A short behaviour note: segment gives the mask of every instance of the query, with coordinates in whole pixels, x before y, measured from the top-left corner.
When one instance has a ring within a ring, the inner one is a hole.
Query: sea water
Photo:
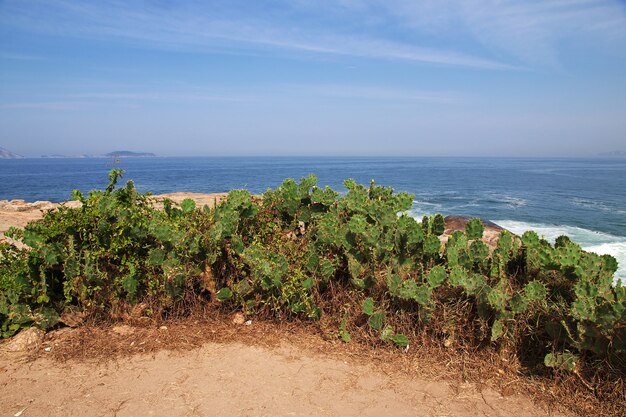
[[[354,157],[158,157],[154,158],[129,158],[120,160],[91,158],[0,160],[0,199],[11,199],[63,201],[69,199],[74,188],[84,191],[104,188],[107,183],[106,173],[114,166],[125,170],[124,179],[132,179],[140,190],[158,194],[179,191],[204,192],[222,192],[242,187],[256,194],[277,186],[284,179],[290,177],[298,179],[311,173],[317,174],[319,185],[328,185],[339,191],[343,190],[342,182],[349,177],[367,185],[373,179],[377,184],[392,186],[398,191],[406,191],[416,196],[410,213],[419,218],[426,214],[440,213],[481,217],[519,234],[526,230],[533,230],[551,241],[565,233],[587,250],[615,256],[619,263],[618,277],[626,281],[626,158],[517,158]]]

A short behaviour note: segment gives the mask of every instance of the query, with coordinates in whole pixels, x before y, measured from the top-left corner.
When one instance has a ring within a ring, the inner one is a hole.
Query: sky
[[[614,150],[626,150],[626,1],[610,0],[444,0],[236,0],[216,1],[156,0],[150,1],[0,0],[0,146],[24,156],[98,154],[119,150],[151,152],[164,156],[245,155],[413,155],[436,156],[586,156]]]

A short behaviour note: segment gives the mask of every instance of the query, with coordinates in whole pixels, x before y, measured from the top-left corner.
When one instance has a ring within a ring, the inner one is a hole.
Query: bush
[[[32,248],[27,250],[7,244],[0,245],[0,322],[3,338],[30,324],[45,328],[55,325],[64,309],[71,307],[96,316],[112,317],[140,302],[152,306],[143,313],[158,317],[187,312],[191,301],[242,309],[245,313],[274,318],[318,320],[322,317],[336,324],[336,335],[346,342],[355,334],[404,347],[418,334],[424,332],[447,346],[478,348],[491,345],[516,352],[521,359],[576,372],[592,363],[610,363],[623,377],[626,347],[626,289],[612,285],[617,264],[614,258],[586,252],[564,236],[554,246],[529,231],[520,238],[504,230],[492,251],[482,242],[483,226],[479,219],[469,221],[465,232],[456,231],[443,246],[444,218],[440,215],[422,218],[421,223],[405,213],[411,207],[413,196],[371,183],[367,188],[348,179],[344,184],[348,192],[341,196],[331,188],[319,188],[313,175],[296,182],[290,179],[257,199],[244,190],[234,190],[215,208],[197,208],[192,200],[186,200],[178,207],[166,200],[163,210],[157,210],[149,194],[140,194],[130,181],[122,188],[115,187],[122,171],[112,170],[106,190],[74,195],[83,205],[77,209],[63,207],[47,213],[44,218],[10,234]]]

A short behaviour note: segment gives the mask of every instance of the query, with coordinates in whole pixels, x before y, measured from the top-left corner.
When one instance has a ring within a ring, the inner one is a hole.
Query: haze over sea
[[[618,278],[626,279],[626,158],[500,158],[406,157],[164,157],[160,158],[128,158],[117,161],[110,159],[29,159],[0,161],[0,199],[48,200],[57,202],[70,199],[73,188],[85,191],[105,188],[107,181],[106,174],[113,166],[125,169],[124,180],[133,180],[139,189],[157,194],[181,191],[211,193],[243,188],[259,194],[269,187],[276,187],[287,177],[298,179],[311,173],[317,174],[319,186],[329,185],[338,191],[343,191],[342,181],[350,177],[366,185],[374,178],[378,184],[392,186],[398,191],[408,191],[416,196],[410,213],[419,218],[426,214],[463,215],[480,217],[494,222],[518,234],[531,229],[551,240],[563,234],[567,234],[587,250],[615,256],[619,263]]]

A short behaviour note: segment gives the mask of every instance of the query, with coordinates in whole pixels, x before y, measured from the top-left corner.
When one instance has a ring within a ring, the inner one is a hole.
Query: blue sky
[[[547,0],[535,1],[460,0],[456,1],[366,0],[130,1],[0,0],[0,145],[22,155],[102,153],[119,149],[154,152],[161,155],[466,155],[579,156],[626,149],[626,1]]]

